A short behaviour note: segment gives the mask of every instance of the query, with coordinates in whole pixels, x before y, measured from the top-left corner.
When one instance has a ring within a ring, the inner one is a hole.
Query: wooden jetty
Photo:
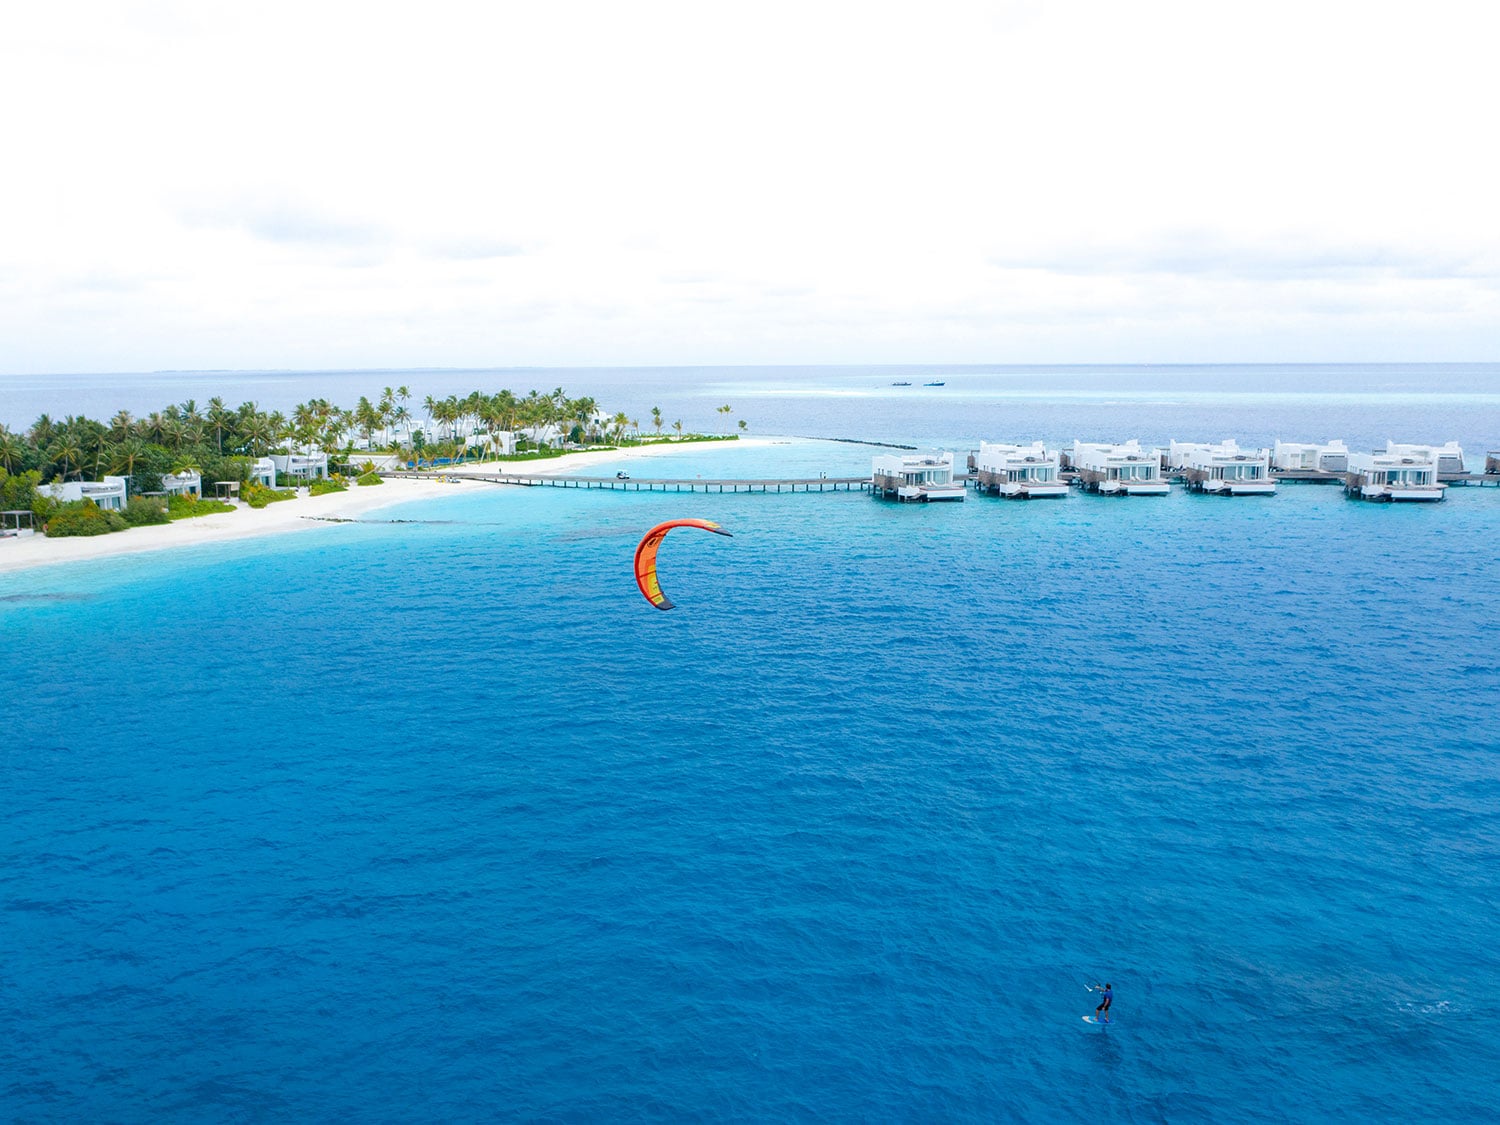
[[[443,478],[456,481],[475,481],[525,487],[553,487],[635,492],[642,491],[721,493],[774,493],[866,491],[872,486],[869,478],[836,477],[753,479],[591,477],[537,474],[484,474],[449,472],[394,472],[387,476],[421,479]]]

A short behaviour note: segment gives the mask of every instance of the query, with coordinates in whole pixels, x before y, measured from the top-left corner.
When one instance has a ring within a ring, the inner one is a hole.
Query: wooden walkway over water
[[[453,472],[393,472],[387,476],[421,479],[443,478],[458,481],[474,481],[526,487],[551,487],[623,491],[727,493],[748,492],[757,493],[867,491],[871,486],[870,478],[832,477],[764,479],[642,478],[564,476],[560,475],[488,474]]]

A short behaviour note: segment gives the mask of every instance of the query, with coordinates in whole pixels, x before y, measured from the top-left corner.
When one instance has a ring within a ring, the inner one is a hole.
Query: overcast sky
[[[1493,117],[1500,100],[1500,6],[1489,0],[1217,0],[1060,0],[983,3],[657,2],[87,3],[10,5],[0,35],[0,371],[740,363],[1495,360],[1500,317],[1500,153]]]

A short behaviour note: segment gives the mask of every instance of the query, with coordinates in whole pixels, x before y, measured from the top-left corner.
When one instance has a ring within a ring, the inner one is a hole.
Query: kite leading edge
[[[634,559],[635,576],[641,592],[650,603],[662,611],[674,608],[674,603],[662,592],[657,575],[656,560],[659,547],[668,532],[677,527],[694,527],[727,536],[733,534],[709,520],[687,518],[663,522],[651,528],[641,540],[636,549]]]

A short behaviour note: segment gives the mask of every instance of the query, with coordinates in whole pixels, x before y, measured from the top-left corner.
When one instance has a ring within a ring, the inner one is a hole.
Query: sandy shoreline
[[[93,537],[48,539],[40,534],[0,540],[0,573],[102,558],[296,532],[323,526],[330,520],[353,519],[390,506],[453,495],[453,484],[430,479],[390,478],[382,486],[351,486],[346,492],[277,502],[258,510],[242,506],[235,511]],[[565,454],[558,458],[525,462],[494,462],[452,467],[444,475],[588,475],[587,469],[598,464],[671,458],[690,451],[704,452],[705,444],[690,442]],[[739,447],[773,444],[771,438],[740,438],[733,445]]]

